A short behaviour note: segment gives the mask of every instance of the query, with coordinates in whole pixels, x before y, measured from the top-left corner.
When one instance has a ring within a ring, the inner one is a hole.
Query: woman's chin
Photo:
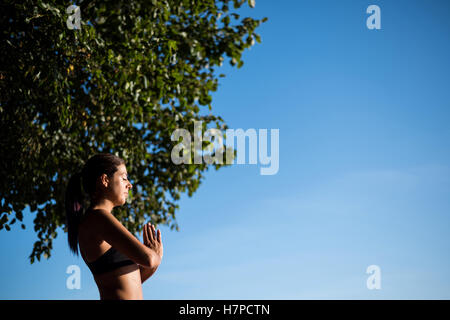
[[[123,206],[125,203],[126,205],[127,199],[128,198],[121,198],[121,199],[117,201],[115,206]]]

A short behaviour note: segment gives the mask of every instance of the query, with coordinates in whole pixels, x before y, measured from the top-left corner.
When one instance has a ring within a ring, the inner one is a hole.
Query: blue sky
[[[242,9],[241,15],[270,19],[258,29],[263,41],[244,54],[244,67],[237,69],[224,65],[218,91],[214,94],[213,111],[225,119],[231,129],[279,129],[279,172],[274,175],[260,175],[260,165],[235,165],[207,173],[206,179],[192,198],[183,197],[177,215],[180,233],[161,226],[164,246],[164,259],[157,273],[143,285],[144,299],[450,299],[450,217],[450,154],[448,146],[450,139],[449,41],[450,29],[448,1],[279,1],[257,0],[255,9]],[[30,214],[25,214],[26,230],[17,225],[10,232],[0,231],[0,250],[4,262],[0,266],[0,299],[98,299],[99,295],[92,276],[82,260],[70,255],[65,234],[59,233],[50,259],[30,265],[27,258],[36,239]],[[66,289],[66,268],[73,263],[81,267],[81,290]],[[368,30],[366,8],[373,3],[381,8],[381,30]],[[366,268],[371,265],[379,266],[381,274],[381,290],[368,290]]]

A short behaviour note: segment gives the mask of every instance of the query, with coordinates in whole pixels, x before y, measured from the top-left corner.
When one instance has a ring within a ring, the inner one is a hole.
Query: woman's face
[[[112,179],[109,179],[109,183],[107,189],[108,196],[115,205],[118,206],[125,204],[130,190],[132,188],[132,184],[129,182],[128,177],[127,171],[125,165],[121,165],[117,167],[118,169],[113,175]]]

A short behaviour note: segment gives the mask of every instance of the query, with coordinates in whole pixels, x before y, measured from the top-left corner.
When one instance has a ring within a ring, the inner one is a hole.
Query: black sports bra
[[[95,275],[111,271],[123,266],[136,264],[126,256],[112,247],[108,250],[101,256],[96,260],[86,264],[94,275]]]

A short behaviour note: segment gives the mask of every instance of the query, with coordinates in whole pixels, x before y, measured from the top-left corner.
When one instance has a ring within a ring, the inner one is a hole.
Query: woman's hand
[[[160,260],[162,260],[163,254],[163,246],[161,238],[161,231],[158,229],[156,233],[154,225],[148,223],[144,225],[143,236],[143,242],[146,246],[155,251],[155,252],[160,258]]]

